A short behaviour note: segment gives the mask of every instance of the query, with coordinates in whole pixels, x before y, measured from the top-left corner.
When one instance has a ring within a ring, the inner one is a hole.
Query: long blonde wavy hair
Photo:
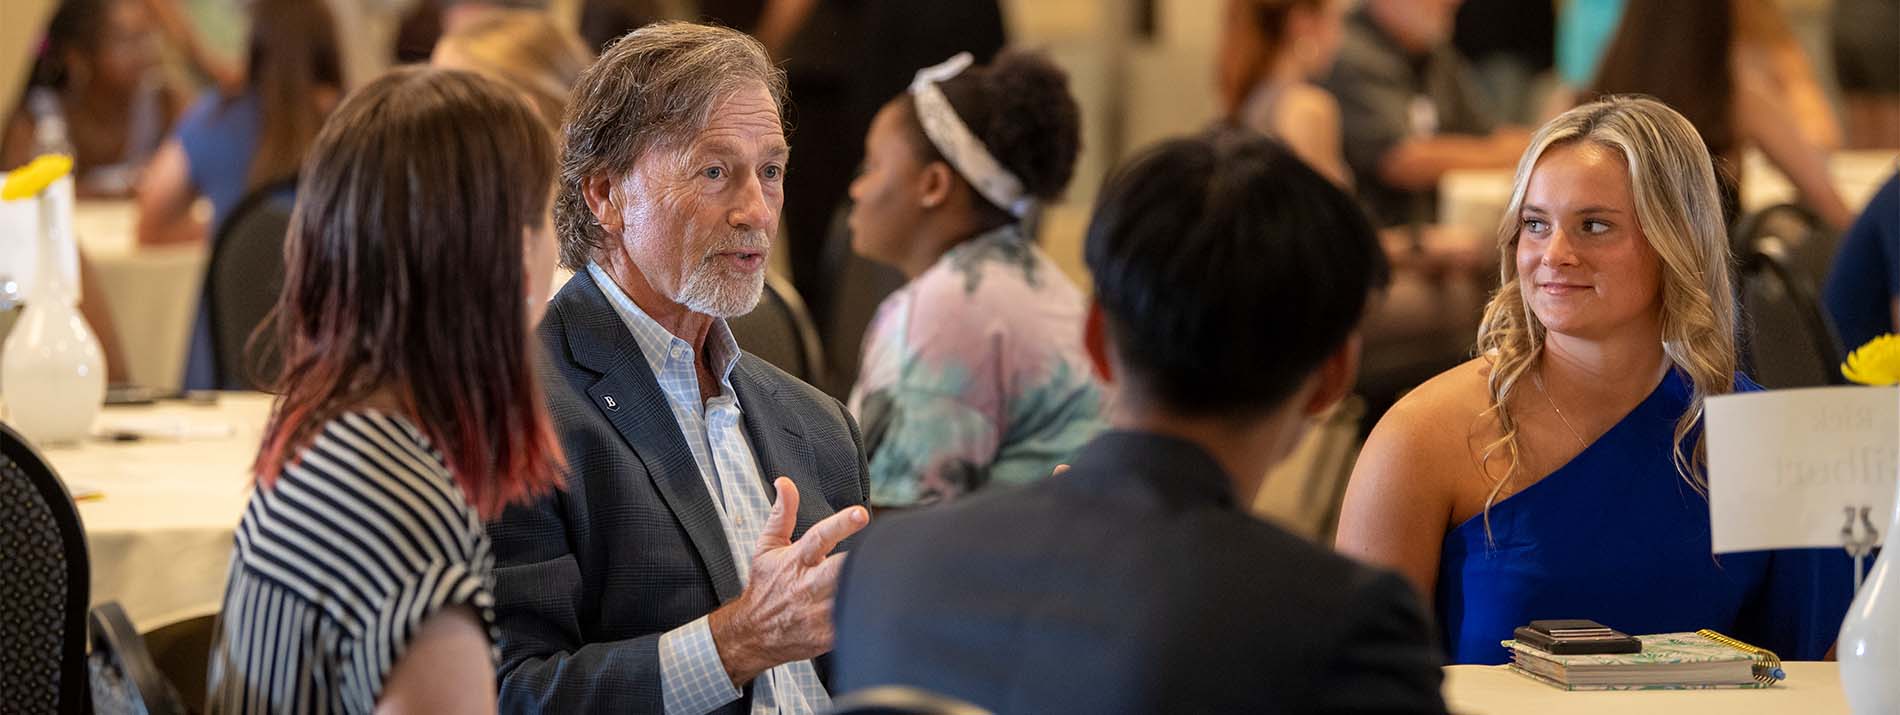
[[[1698,133],[1682,115],[1656,100],[1638,96],[1613,96],[1566,111],[1539,129],[1518,164],[1509,206],[1497,230],[1502,285],[1488,302],[1478,335],[1476,350],[1490,362],[1488,416],[1496,420],[1500,436],[1483,450],[1480,466],[1501,454],[1510,465],[1485,501],[1485,521],[1489,532],[1489,510],[1519,468],[1518,420],[1504,407],[1543,354],[1547,328],[1527,306],[1515,263],[1521,211],[1528,181],[1540,157],[1552,148],[1586,141],[1619,153],[1625,162],[1640,229],[1661,262],[1661,337],[1664,353],[1692,382],[1690,405],[1675,425],[1673,459],[1677,472],[1699,493],[1706,494],[1706,479],[1700,472],[1707,455],[1700,436],[1686,454],[1683,442],[1703,415],[1705,397],[1732,392],[1736,367],[1736,312],[1728,238],[1710,155]]]

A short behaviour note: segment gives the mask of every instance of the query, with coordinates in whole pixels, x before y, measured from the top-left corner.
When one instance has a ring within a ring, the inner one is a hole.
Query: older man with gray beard
[[[777,230],[788,150],[781,116],[785,79],[755,40],[722,28],[670,22],[647,26],[619,40],[578,80],[563,130],[566,150],[554,209],[564,265],[577,274],[551,301],[538,332],[547,354],[541,381],[569,466],[566,489],[505,513],[488,527],[496,555],[496,599],[502,710],[539,712],[806,713],[827,709],[826,657],[832,642],[831,602],[845,541],[866,524],[867,476],[858,429],[840,403],[738,348],[725,320],[749,312],[761,298],[766,258]]]

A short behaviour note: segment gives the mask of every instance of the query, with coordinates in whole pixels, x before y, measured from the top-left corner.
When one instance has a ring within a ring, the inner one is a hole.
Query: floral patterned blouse
[[[951,499],[991,484],[1022,484],[1044,477],[1102,428],[1103,393],[1085,356],[1081,336],[1088,306],[1083,294],[1012,224],[961,243],[882,303],[866,334],[860,373],[849,406],[863,426],[874,507],[913,507]]]

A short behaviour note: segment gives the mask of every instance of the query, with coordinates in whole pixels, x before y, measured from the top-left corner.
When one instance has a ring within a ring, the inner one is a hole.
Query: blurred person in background
[[[1727,34],[1737,71],[1752,74],[1768,85],[1793,117],[1796,128],[1807,141],[1827,151],[1842,146],[1841,126],[1809,60],[1777,0],[1736,0],[1722,3],[1731,12]],[[1633,0],[1568,0],[1560,4],[1556,43],[1559,85],[1546,99],[1541,115],[1547,119],[1576,105],[1579,91],[1590,87],[1599,73]],[[1707,19],[1719,16],[1723,11],[1707,3],[1693,2],[1675,10],[1695,12],[1692,27],[1705,28]],[[1873,30],[1891,48],[1894,23],[1878,25],[1879,17],[1855,13],[1858,18],[1874,22]],[[1892,7],[1894,0],[1872,0]],[[1651,7],[1648,18],[1657,17]]]
[[[1342,146],[1340,107],[1331,92],[1310,82],[1332,70],[1341,40],[1345,0],[1230,0],[1216,76],[1229,121],[1281,140],[1303,161],[1351,193],[1355,181]],[[1363,330],[1368,349],[1359,384],[1374,417],[1401,392],[1468,357],[1468,337],[1477,321],[1490,265],[1481,249],[1481,236],[1449,226],[1404,224],[1385,229],[1380,235],[1393,271],[1391,282],[1369,310]],[[1375,93],[1362,88],[1361,96]]]
[[[1841,90],[1846,131],[1844,146],[1855,148],[1900,148],[1900,42],[1896,42],[1896,28],[1900,28],[1900,0],[1833,0],[1831,22],[1834,68]]]
[[[441,4],[441,31],[444,36],[460,33],[477,23],[499,13],[526,12],[547,13],[550,0],[429,0]]]
[[[1541,112],[1545,119],[1552,117],[1574,106],[1574,97],[1569,95],[1576,88],[1588,86],[1595,75],[1600,61],[1620,22],[1626,0],[1565,0],[1557,3],[1553,42],[1554,58],[1558,87]]]
[[[1485,91],[1493,116],[1500,121],[1517,124],[1536,123],[1544,97],[1540,92],[1548,88],[1554,60],[1554,36],[1558,3],[1520,0],[1465,0],[1456,14],[1453,44],[1472,66],[1479,85]]]
[[[1350,191],[1353,181],[1341,148],[1339,104],[1331,94],[1313,83],[1331,69],[1340,46],[1345,0],[1228,0],[1217,65],[1217,86],[1227,120],[1283,141],[1300,159],[1338,185]]]
[[[598,54],[611,41],[632,30],[654,21],[671,18],[675,9],[672,5],[682,0],[581,0],[579,9],[578,32],[591,50]]]
[[[1792,124],[1804,139],[1823,151],[1834,151],[1843,145],[1842,127],[1832,102],[1822,85],[1813,62],[1796,36],[1788,13],[1781,6],[1801,4],[1799,0],[1729,0],[1734,24],[1733,45],[1735,67],[1738,73],[1755,76],[1778,98],[1791,116]],[[1888,25],[1890,45],[1900,43],[1893,41],[1900,25]]]
[[[580,75],[595,59],[577,33],[558,25],[545,11],[503,10],[488,13],[445,35],[436,45],[431,56],[431,64],[448,68],[468,69],[500,80],[528,96],[551,131],[558,135],[569,92]]]
[[[290,196],[300,165],[321,124],[342,93],[343,82],[334,23],[325,3],[306,0],[256,0],[252,5],[252,23],[244,83],[239,92],[210,91],[198,99],[157,154],[138,189],[138,240],[143,245],[213,240],[231,212],[247,195],[261,191]],[[185,389],[216,389],[217,383],[208,306],[202,298],[186,360]],[[212,210],[208,225],[193,214],[192,205],[201,197],[209,201]]]
[[[1804,118],[1800,93],[1790,96],[1770,70],[1774,65],[1750,48],[1764,45],[1737,45],[1747,24],[1771,25],[1776,9],[1756,6],[1757,0],[1629,0],[1617,31],[1603,57],[1592,85],[1579,95],[1585,102],[1622,93],[1651,95],[1684,115],[1697,129],[1715,161],[1723,192],[1724,214],[1731,226],[1738,216],[1741,156],[1745,147],[1755,146],[1793,183],[1805,205],[1836,230],[1846,227],[1853,217],[1835,189],[1827,169],[1825,147],[1810,138],[1820,129],[1803,130]],[[1823,124],[1831,125],[1832,115],[1822,104]],[[1839,142],[1837,130],[1827,139]]]
[[[182,98],[166,80],[160,64],[159,36],[151,27],[155,13],[161,21],[168,6],[161,0],[65,0],[53,15],[30,75],[28,86],[0,136],[0,170],[11,170],[44,153],[65,153],[74,156],[75,192],[80,199],[127,197],[182,108]],[[82,297],[79,306],[105,352],[108,380],[118,383],[126,377],[126,361],[100,284],[86,256],[80,255]],[[174,36],[192,40],[188,33]]]
[[[1497,169],[1510,167],[1525,146],[1528,133],[1516,128],[1500,129],[1491,117],[1463,59],[1449,43],[1459,0],[1369,0],[1349,19],[1338,59],[1323,85],[1340,101],[1345,159],[1352,170],[1359,193],[1379,228],[1403,225],[1421,227],[1435,221],[1437,209],[1436,187],[1445,172],[1457,169]]]
[[[1900,175],[1894,175],[1881,186],[1842,238],[1824,289],[1825,302],[1844,346],[1851,350],[1884,333],[1900,333]]]
[[[1099,430],[1102,396],[1083,351],[1081,331],[1087,300],[1025,231],[1022,222],[1038,202],[1058,199],[1072,176],[1080,144],[1080,116],[1065,74],[1040,55],[1006,51],[988,66],[972,67],[968,53],[919,72],[911,90],[886,103],[867,133],[862,174],[850,185],[852,246],[856,254],[900,270],[909,282],[884,300],[866,333],[860,370],[849,403],[863,430],[870,473],[870,504],[877,508],[909,508],[953,499],[991,485],[1020,485],[1046,476]]]
[[[550,0],[418,0],[407,6],[398,23],[392,53],[396,64],[432,62],[433,53],[443,37],[459,33],[497,13],[528,12],[549,13]]]
[[[543,310],[555,251],[548,209],[557,167],[553,145],[539,116],[515,91],[470,72],[411,67],[391,71],[350,96],[314,140],[286,245],[286,284],[275,309],[283,366],[274,384],[277,398],[252,470],[258,482],[239,525],[208,677],[210,712],[491,713],[496,711],[494,556],[481,519],[559,487],[563,460],[532,368],[530,328]]]
[[[128,196],[177,116],[183,100],[165,81],[160,65],[160,39],[147,6],[140,0],[64,0],[51,19],[24,96],[10,117],[0,151],[0,170],[16,168],[42,153],[71,153],[74,157],[75,190],[81,198]]]

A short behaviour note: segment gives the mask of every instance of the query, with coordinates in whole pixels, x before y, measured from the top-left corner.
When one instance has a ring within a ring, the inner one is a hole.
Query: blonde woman
[[[583,70],[593,63],[594,56],[576,33],[555,23],[547,12],[523,10],[498,10],[485,13],[446,35],[436,44],[430,64],[441,67],[470,70],[501,80],[526,94],[548,127],[558,133],[570,89]]]
[[[1508,653],[1497,644],[1531,619],[1590,618],[1633,634],[1714,628],[1796,660],[1818,659],[1828,651],[1851,597],[1845,556],[1832,552],[1763,552],[1712,557],[1700,421],[1707,396],[1761,389],[1736,371],[1735,302],[1719,197],[1708,151],[1687,119],[1652,99],[1614,97],[1569,110],[1540,129],[1519,164],[1509,211],[1499,230],[1502,286],[1488,304],[1478,339],[1479,357],[1428,381],[1385,414],[1364,447],[1348,490],[1338,537],[1340,551],[1405,573],[1434,608],[1452,663],[1502,663]]]

